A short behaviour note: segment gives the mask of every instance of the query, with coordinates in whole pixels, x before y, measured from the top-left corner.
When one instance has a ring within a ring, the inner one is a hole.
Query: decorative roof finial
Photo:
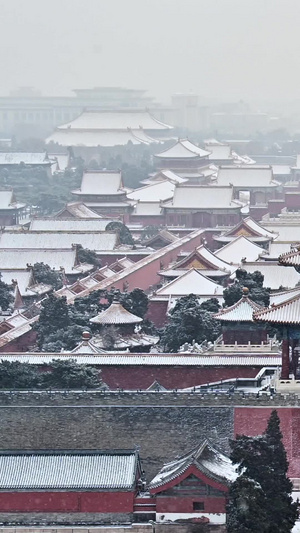
[[[243,297],[246,298],[247,298],[249,294],[249,290],[248,287],[243,287],[242,291],[243,293]]]

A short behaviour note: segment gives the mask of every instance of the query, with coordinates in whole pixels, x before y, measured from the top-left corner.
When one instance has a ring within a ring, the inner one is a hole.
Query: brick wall
[[[114,366],[109,365],[101,367],[103,381],[113,390],[121,389],[136,391],[140,389],[145,390],[156,380],[169,391],[178,388],[187,388],[229,379],[244,378],[255,378],[261,369],[261,367],[241,366],[204,367],[200,366],[196,367],[183,365],[179,366],[157,366],[153,365],[137,366]]]
[[[0,449],[107,449],[111,448],[130,449],[139,446],[142,461],[149,481],[157,473],[163,463],[176,455],[185,453],[206,436],[221,446],[227,448],[228,437],[233,436],[233,406],[206,406],[199,396],[168,394],[161,395],[156,393],[140,394],[95,393],[69,394],[15,394],[11,398],[0,393]]]
[[[282,422],[282,428],[293,477],[300,477],[300,454],[298,450],[300,419],[300,399],[295,395],[276,395],[272,398],[265,396],[258,398],[254,395],[243,396],[237,393],[231,396],[221,393],[212,395],[199,393],[116,393],[111,392],[53,393],[0,393],[0,449],[99,449],[120,448],[126,449],[140,447],[140,452],[148,480],[155,475],[164,462],[188,451],[206,436],[223,449],[228,451],[228,440],[236,433],[260,434],[265,428],[267,419],[272,408],[278,409]]]

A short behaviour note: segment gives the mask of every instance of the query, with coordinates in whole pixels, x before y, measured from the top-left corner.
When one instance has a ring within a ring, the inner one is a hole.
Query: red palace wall
[[[165,217],[162,215],[158,216],[154,215],[145,216],[147,215],[141,216],[143,215],[131,215],[130,218],[130,222],[128,223],[135,224],[142,224],[144,227],[150,225],[157,225],[155,226],[163,225],[165,221]]]
[[[264,207],[252,206],[250,204],[249,212],[249,216],[253,218],[254,220],[259,221],[263,218],[261,217],[268,213],[268,207]]]
[[[75,512],[124,513],[133,513],[134,492],[50,492],[46,492],[0,492],[0,512]]]
[[[300,208],[300,195],[299,190],[298,192],[290,193],[286,193],[285,196],[285,205],[288,209],[292,209],[299,210]]]
[[[158,495],[156,501],[156,513],[196,513],[200,511],[193,511],[193,502],[198,501],[204,502],[204,509],[203,513],[225,513],[226,509],[226,497],[209,497],[195,496],[194,498],[188,497],[176,497],[172,496],[168,497]]]
[[[99,253],[98,255],[97,253],[97,257],[100,261],[102,267],[108,265],[108,266],[123,258],[126,254],[128,258],[134,262],[136,262],[148,256],[144,254],[139,254],[138,251],[134,254],[127,254],[123,252],[121,252],[118,254],[110,254],[107,252],[103,254]]]
[[[29,347],[33,345],[34,344],[36,340],[37,332],[33,330],[30,330],[21,336],[2,346],[0,346],[0,353],[3,352],[7,352],[11,353],[16,352],[20,352],[27,351]]]
[[[163,327],[166,323],[168,320],[167,313],[168,305],[169,301],[160,301],[150,300],[149,303],[146,318],[153,322],[156,327]]]
[[[119,280],[110,282],[109,277],[106,281],[105,288],[108,289],[112,286],[123,291],[124,283],[128,284],[127,290],[130,291],[137,287],[146,290],[151,286],[161,282],[161,277],[157,274],[162,268],[166,268],[171,262],[176,260],[179,253],[183,251],[191,252],[195,247],[199,246],[204,235],[200,231],[185,243],[179,242],[177,246],[172,246],[172,249],[166,250],[165,253],[161,249],[159,256],[151,259],[151,253],[147,262],[139,268],[130,273]]]
[[[284,444],[287,452],[289,463],[289,477],[300,478],[300,409],[288,407],[276,407],[277,411],[280,418]],[[265,430],[272,408],[236,407],[234,417],[234,430],[235,434],[245,434],[251,436],[260,434]]]
[[[260,371],[262,367],[217,367],[213,368],[188,366],[156,366],[152,365],[138,366],[102,366],[101,368],[103,381],[113,390],[120,388],[126,390],[136,390],[140,389],[145,390],[156,380],[169,391],[178,388],[185,388],[232,378],[254,378]]]

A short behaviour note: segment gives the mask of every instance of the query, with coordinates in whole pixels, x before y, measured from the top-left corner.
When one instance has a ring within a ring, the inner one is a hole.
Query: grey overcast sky
[[[33,86],[50,95],[70,94],[71,89],[98,86],[120,86],[146,89],[159,100],[168,101],[171,94],[177,92],[194,92],[204,97],[227,99],[265,99],[276,100],[297,98],[300,92],[300,0],[0,0],[0,94],[5,94],[19,86]]]

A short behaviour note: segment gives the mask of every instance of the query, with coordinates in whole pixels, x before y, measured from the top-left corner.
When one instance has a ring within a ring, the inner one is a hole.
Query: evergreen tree
[[[267,429],[263,435],[256,437],[238,436],[236,440],[231,443],[232,449],[231,460],[238,465],[239,476],[230,488],[227,520],[228,528],[228,533],[240,533],[239,522],[242,514],[250,525],[252,520],[252,529],[244,529],[245,532],[261,533],[263,530],[267,533],[290,533],[298,516],[297,503],[292,501],[292,483],[287,476],[288,464],[280,430],[280,422],[277,412],[273,411],[268,422]],[[247,486],[245,479],[252,481],[252,486],[248,486],[251,505],[245,506],[244,515],[239,502],[238,495],[242,488],[247,501]]]
[[[38,333],[38,344],[40,348],[41,348],[46,337],[57,332],[57,331],[62,329],[68,327],[70,323],[68,312],[68,307],[67,302],[65,297],[59,298],[50,293],[49,297],[41,302],[42,309],[37,323],[35,328]]]
[[[105,231],[115,231],[119,232],[120,245],[121,244],[133,245],[134,241],[131,233],[127,226],[122,223],[122,222],[117,221],[113,221],[109,223],[108,223],[105,229]]]
[[[100,260],[99,260],[95,251],[84,248],[80,245],[78,247],[78,254],[77,254],[79,262],[91,264],[97,266],[98,268],[102,265],[101,264]]]
[[[123,305],[125,309],[138,316],[144,318],[148,308],[149,300],[147,296],[143,290],[138,288],[134,288],[132,292],[126,293],[122,293],[120,299],[121,304]]]
[[[235,482],[231,483],[229,494],[229,503],[227,506],[227,533],[267,533],[267,514],[265,508],[265,496],[260,486],[254,481],[244,475],[240,475]]]
[[[127,293],[122,293],[118,290],[114,289],[107,291],[102,290],[94,291],[85,297],[76,299],[73,305],[67,305],[66,298],[58,298],[51,294],[48,299],[42,301],[42,310],[38,322],[35,327],[38,333],[38,346],[42,351],[59,352],[63,349],[66,350],[72,350],[81,340],[83,331],[93,329],[89,321],[95,315],[108,307],[116,296],[124,307],[134,314],[143,318],[146,313],[148,306],[148,296],[140,289],[137,288],[132,291]],[[145,331],[153,330],[152,324],[148,322],[145,325]]]
[[[225,289],[223,294],[224,298],[224,305],[227,307],[232,305],[242,298],[243,294],[243,288],[246,287],[249,289],[249,298],[260,305],[264,306],[268,306],[270,301],[269,289],[263,287],[264,277],[258,270],[252,273],[248,273],[242,269],[238,269],[236,272],[236,279],[234,283]]]
[[[38,388],[40,380],[40,375],[37,368],[35,366],[25,362],[11,361],[13,362],[1,360],[0,363],[0,389],[23,389]]]
[[[265,435],[268,448],[268,459],[266,471],[264,474],[264,479],[259,480],[266,495],[267,501],[266,507],[269,517],[269,533],[289,533],[292,529],[298,516],[298,510],[297,512],[298,503],[292,501],[292,481],[287,477],[288,463],[286,453],[282,440],[282,434],[280,430],[280,421],[276,410],[273,410],[269,419]]]
[[[52,286],[56,290],[60,289],[63,285],[62,278],[62,274],[52,269],[49,265],[42,262],[38,262],[33,265],[33,276],[36,283],[43,283]]]
[[[202,308],[196,295],[191,294],[178,299],[173,309],[170,313],[170,317],[169,322],[161,332],[161,342],[166,352],[176,352],[185,342],[190,344],[194,341],[198,343],[205,341],[213,341],[220,335],[220,323],[214,318],[212,313]]]
[[[141,234],[141,240],[142,242],[157,235],[163,227],[162,225],[150,225],[144,227]]]
[[[100,375],[100,371],[90,366],[82,364],[80,365],[75,361],[71,359],[63,360],[54,360],[51,361],[51,368],[41,373],[42,388],[53,388],[68,389],[85,388],[92,389],[99,388],[102,382]]]
[[[2,311],[6,311],[12,303],[13,303],[14,299],[12,291],[13,291],[13,286],[7,284],[2,280],[2,276],[0,272],[0,307]]]

